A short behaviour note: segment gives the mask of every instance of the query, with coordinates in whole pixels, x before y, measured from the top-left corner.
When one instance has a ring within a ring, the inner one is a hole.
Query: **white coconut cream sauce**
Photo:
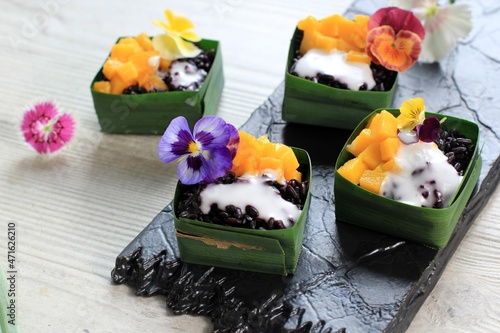
[[[270,186],[265,183],[269,178],[265,178],[261,176],[242,176],[237,181],[231,184],[210,184],[200,193],[201,201],[200,209],[205,214],[209,214],[211,204],[216,203],[219,209],[225,209],[226,206],[231,205],[238,207],[244,211],[247,205],[255,207],[259,213],[258,217],[267,221],[272,217],[276,220],[281,220],[287,228],[293,226],[294,222],[298,220],[301,212],[295,205],[283,199],[278,191],[274,187]]]
[[[300,77],[307,78],[314,78],[318,74],[323,74],[332,75],[338,81],[347,85],[350,90],[359,90],[362,85],[366,83],[368,90],[372,90],[376,83],[369,65],[361,62],[349,62],[346,60],[347,56],[346,52],[340,51],[335,49],[329,52],[317,49],[311,49],[302,57],[297,61],[292,70],[297,73]]]
[[[443,207],[448,206],[450,200],[458,188],[463,177],[459,175],[452,165],[447,162],[447,157],[438,149],[434,143],[419,142],[401,145],[395,157],[395,161],[402,170],[398,173],[386,172],[387,176],[381,186],[380,194],[398,201],[413,205],[427,207],[433,207],[442,196]]]
[[[205,70],[200,70],[194,65],[186,61],[174,61],[171,65],[169,71],[172,80],[171,84],[177,88],[182,86],[188,88],[185,90],[197,90],[201,85],[207,74]]]

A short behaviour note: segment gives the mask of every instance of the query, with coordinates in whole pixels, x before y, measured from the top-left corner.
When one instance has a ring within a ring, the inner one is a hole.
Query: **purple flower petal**
[[[194,129],[194,136],[195,140],[201,144],[201,150],[210,150],[216,148],[225,147],[228,143],[230,134],[227,129],[226,122],[221,118],[217,116],[207,116],[202,118],[195,124]]]
[[[191,155],[181,161],[178,166],[178,176],[180,181],[184,184],[190,185],[199,183],[206,178],[210,166],[201,153],[196,156]]]
[[[227,123],[227,128],[230,134],[230,138],[228,143],[227,146],[231,153],[231,157],[232,159],[235,157],[240,140],[239,134],[237,129],[236,128],[236,127],[231,124]]]
[[[158,146],[158,153],[161,161],[165,163],[171,162],[185,155],[189,154],[189,144],[194,141],[186,118],[181,116],[172,120],[162,136]]]
[[[226,147],[222,147],[205,152],[205,155],[208,161],[208,171],[206,176],[203,180],[204,183],[209,183],[213,182],[218,178],[226,175],[232,166],[232,158],[230,150]]]
[[[416,128],[417,134],[420,140],[424,142],[432,142],[439,138],[440,132],[440,121],[434,116],[430,116],[424,120],[422,125],[418,125]]]

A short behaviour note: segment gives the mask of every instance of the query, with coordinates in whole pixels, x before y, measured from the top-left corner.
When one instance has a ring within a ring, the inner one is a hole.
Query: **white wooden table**
[[[163,297],[142,298],[134,296],[131,287],[112,285],[110,275],[116,256],[172,198],[175,184],[175,167],[162,164],[157,157],[158,136],[126,136],[101,134],[88,87],[118,36],[160,32],[150,22],[156,18],[162,19],[165,6],[190,17],[203,37],[221,41],[226,82],[218,114],[238,127],[273,91],[283,79],[288,43],[297,21],[309,14],[319,17],[334,13],[343,13],[352,1],[304,1],[180,0],[146,2],[46,0],[28,1],[2,0],[0,6],[0,82],[1,92],[0,125],[0,264],[7,265],[7,224],[16,224],[17,320],[22,332],[211,332],[211,325],[207,319],[174,315],[167,310]],[[462,243],[438,284],[411,325],[409,332],[500,332],[500,247],[496,239],[500,236],[500,191],[497,191]],[[40,157],[24,143],[20,134],[20,123],[24,108],[38,98],[52,98],[77,118],[77,136],[70,146],[59,154],[46,158]]]

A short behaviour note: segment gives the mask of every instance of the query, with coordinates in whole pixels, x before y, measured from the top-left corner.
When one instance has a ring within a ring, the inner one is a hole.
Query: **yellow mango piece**
[[[384,173],[377,171],[369,170],[365,170],[362,174],[359,180],[359,185],[363,188],[376,194],[379,194],[381,186],[386,176]]]
[[[98,82],[94,82],[93,87],[94,90],[104,93],[110,93],[111,89],[111,83],[108,81],[96,81]]]
[[[372,126],[377,126],[376,123],[380,120],[377,118],[380,118],[380,113],[375,113],[369,120],[368,118],[368,123],[366,124],[366,128],[372,128]],[[373,124],[375,125],[372,125]]]
[[[373,140],[377,141],[381,141],[387,138],[392,137],[397,137],[397,119],[392,114],[385,110],[380,112],[378,117],[374,118],[369,127],[371,129],[372,135]]]
[[[299,52],[302,55],[306,53],[310,49],[315,48],[315,42],[317,35],[317,30],[319,25],[319,21],[315,18],[309,15],[308,17],[298,22],[297,28],[303,31],[304,33]]]
[[[355,25],[354,21],[349,20],[349,19],[344,18],[338,22],[339,36],[343,41],[349,42],[351,38],[353,31],[354,25]]]
[[[368,64],[372,63],[371,62],[371,58],[364,52],[356,51],[352,50],[347,53],[347,58],[345,59],[349,62],[358,62]]]
[[[157,75],[147,75],[146,73],[146,75],[138,80],[139,85],[144,88],[149,92],[154,91],[152,90],[163,91],[167,91],[168,87],[164,81]]]
[[[116,74],[122,81],[130,83],[129,85],[134,83],[134,81],[136,81],[138,77],[138,72],[136,68],[133,63],[129,61],[120,66],[116,71]]]
[[[352,43],[361,51],[365,50],[366,46],[366,42],[368,31],[368,22],[370,17],[366,15],[356,15],[354,18],[355,26],[354,24],[353,30],[351,36]]]
[[[261,157],[259,160],[259,169],[264,170],[269,169],[273,170],[278,169],[282,169],[283,167],[283,161],[277,158],[271,157]]]
[[[268,170],[272,170],[277,179],[279,180],[283,178],[283,161],[279,159],[272,157],[262,157],[259,159],[258,168],[262,174],[263,173],[264,173],[268,171]]]
[[[394,158],[398,151],[401,143],[400,139],[397,137],[393,137],[395,138],[388,138],[380,142],[380,145],[381,157],[383,161],[387,161]]]
[[[111,86],[110,93],[113,94],[122,94],[124,89],[131,85],[130,84],[126,82],[124,82],[118,75],[111,80],[110,81]]]
[[[340,40],[336,38],[331,37],[318,34],[315,41],[314,46],[314,48],[317,48],[327,52],[333,49],[338,49],[338,47]]]
[[[150,61],[153,57],[157,57],[160,53],[156,51],[142,51],[131,55],[130,60],[135,67],[139,75],[146,73],[151,75],[155,73],[159,66],[159,60],[155,63],[154,61]]]
[[[110,80],[116,75],[116,71],[123,63],[120,61],[116,59],[110,58],[108,58],[104,64],[103,67],[103,73],[106,77],[109,81]]]
[[[340,36],[340,22],[343,18],[342,16],[337,14],[333,14],[320,20],[317,28],[320,33],[326,36],[337,38]]]
[[[154,47],[152,41],[146,33],[142,33],[135,37],[135,39],[144,51],[150,51],[154,50]]]
[[[371,170],[375,169],[382,161],[381,155],[380,146],[379,142],[374,142],[370,144],[369,144],[367,148],[361,152],[358,156],[368,167]]]
[[[289,180],[294,179],[300,182],[302,182],[302,173],[297,170],[296,169],[293,173],[293,175],[291,175],[288,177],[285,176],[285,178]]]
[[[123,38],[119,38],[121,39],[116,43],[119,44],[128,44],[136,46],[139,46],[139,44],[135,37],[124,37]]]
[[[124,43],[119,43],[114,45],[113,44],[111,51],[111,58],[118,60],[122,62],[127,62],[132,55],[142,50],[138,44]]]
[[[361,158],[357,157],[347,161],[337,171],[338,173],[348,180],[355,184],[359,184],[359,180],[364,171],[368,169],[367,165],[365,164]]]
[[[303,31],[313,31],[318,30],[319,25],[319,21],[315,18],[313,16],[309,16],[304,19],[298,22],[297,26],[298,28],[299,29]]]
[[[283,177],[287,180],[296,179],[301,179],[300,172],[297,171],[299,164],[297,159],[291,148],[280,143],[274,143],[270,142],[266,135],[257,138],[245,132],[239,131],[240,139],[237,151],[233,161],[232,171],[238,176],[248,173],[255,174],[262,174],[268,170],[273,170],[280,181]]]
[[[368,24],[369,16],[363,15],[357,15],[353,21],[337,14],[335,14],[324,18],[319,21],[310,16],[303,20],[299,21],[298,26],[300,30],[304,31],[304,35],[300,47],[300,54],[302,55],[312,48],[318,48],[327,51],[334,49],[347,52],[353,51],[365,53],[366,43],[366,39],[368,31]],[[369,64],[371,59],[359,56],[352,56],[352,58]]]
[[[347,146],[347,151],[354,155],[354,156],[358,156],[363,150],[365,150],[372,141],[371,134],[371,130],[368,128],[364,128],[358,135],[352,142],[352,143]]]
[[[165,58],[160,58],[160,64],[159,66],[162,71],[168,71],[172,62],[172,60],[164,59]]]
[[[382,170],[385,172],[389,172],[398,173],[402,170],[394,159],[391,159],[386,162],[382,164]]]

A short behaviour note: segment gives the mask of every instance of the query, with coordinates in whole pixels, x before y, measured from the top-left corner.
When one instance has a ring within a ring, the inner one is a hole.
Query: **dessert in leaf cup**
[[[165,22],[156,19],[152,23],[165,31],[152,37],[142,33],[135,36],[122,37],[112,46],[111,51],[103,66],[94,79],[91,88],[95,108],[103,132],[133,134],[160,134],[164,132],[166,123],[180,115],[186,116],[191,126],[204,115],[216,114],[224,83],[219,42],[202,38],[194,30],[194,25],[188,18],[175,14],[170,10],[165,10]]]
[[[191,131],[185,118],[179,116],[169,124],[158,146],[159,158],[166,163],[177,161],[179,181],[174,199],[174,215],[178,242],[182,260],[187,262],[260,272],[286,275],[295,271],[300,251],[310,198],[309,188],[311,173],[311,164],[307,152],[278,143],[272,143],[265,136],[257,138],[248,133],[240,131],[217,116],[208,116],[200,119]]]
[[[387,7],[379,10],[372,15],[356,15],[352,20],[336,14],[319,20],[311,16],[299,21],[290,45],[285,80],[285,94],[282,115],[285,121],[348,129],[352,129],[371,111],[380,107],[389,107],[394,96],[398,73],[406,71],[416,63],[421,50],[421,44],[425,37],[425,32],[422,25],[412,12],[395,7]]]
[[[463,119],[426,112],[423,98],[413,98],[404,102],[399,109],[377,109],[362,121],[348,140],[337,161],[334,187],[337,219],[384,232],[430,246],[439,248],[445,246],[464,207],[476,184],[481,166],[481,159],[478,148],[479,132],[477,124]]]

